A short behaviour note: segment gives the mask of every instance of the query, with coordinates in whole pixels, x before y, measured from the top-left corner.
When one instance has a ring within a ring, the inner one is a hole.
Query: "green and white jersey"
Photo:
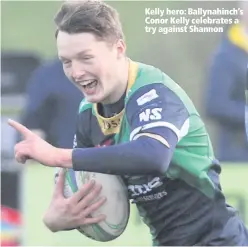
[[[129,191],[130,200],[137,205],[140,214],[143,218],[145,223],[149,226],[154,240],[154,245],[190,245],[214,243],[226,223],[231,216],[229,208],[226,204],[219,183],[220,166],[214,156],[213,150],[209,136],[199,114],[190,99],[181,87],[159,69],[140,63],[130,62],[129,80],[127,92],[123,100],[124,108],[117,112],[113,112],[106,117],[102,113],[98,105],[82,101],[79,113],[79,123],[75,141],[75,147],[92,147],[118,144],[133,141],[144,135],[157,140],[165,145],[171,147],[164,135],[165,129],[171,129],[177,137],[177,142],[172,159],[166,172],[158,176],[123,176]],[[234,233],[230,233],[228,226],[221,236],[225,241],[233,238]]]

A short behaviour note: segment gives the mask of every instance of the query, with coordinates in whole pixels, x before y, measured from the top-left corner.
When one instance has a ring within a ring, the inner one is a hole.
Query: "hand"
[[[89,215],[102,206],[106,200],[105,198],[100,198],[98,201],[92,202],[97,196],[101,190],[101,185],[95,185],[92,181],[86,184],[75,193],[69,198],[64,198],[64,187],[65,173],[63,168],[59,175],[52,198],[50,205],[46,212],[44,216],[43,221],[48,228],[53,232],[69,229],[74,229],[79,227],[79,226],[97,223],[105,219],[105,215],[100,215],[96,217],[89,217]]]
[[[29,159],[33,159],[40,163],[44,165],[51,166],[56,166],[57,163],[59,158],[59,149],[51,145],[45,141],[36,134],[21,124],[13,120],[8,120],[8,124],[14,128],[21,134],[23,135],[24,139],[24,140],[15,145],[15,159],[20,163],[25,164],[25,162]]]

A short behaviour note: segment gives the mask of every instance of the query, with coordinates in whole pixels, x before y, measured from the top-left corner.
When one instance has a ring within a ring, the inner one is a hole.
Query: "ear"
[[[119,59],[125,56],[126,52],[126,45],[124,40],[120,39],[119,39],[116,44],[117,54],[117,58]]]

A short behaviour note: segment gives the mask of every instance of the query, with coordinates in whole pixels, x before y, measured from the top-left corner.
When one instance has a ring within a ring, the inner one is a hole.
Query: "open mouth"
[[[79,85],[82,87],[83,93],[89,96],[89,95],[93,95],[97,93],[99,88],[98,86],[99,82],[97,79],[90,79],[86,80],[79,82]]]
[[[98,81],[94,79],[92,80],[86,80],[79,83],[84,89],[89,89],[93,88],[97,85]]]

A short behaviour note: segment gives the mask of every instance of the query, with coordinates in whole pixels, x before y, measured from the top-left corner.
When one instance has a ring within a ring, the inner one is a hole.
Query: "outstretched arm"
[[[98,148],[77,148],[73,150],[62,149],[58,149],[52,146],[40,139],[23,126],[18,123],[12,121],[8,122],[25,136],[25,140],[16,146],[16,159],[22,162],[28,157],[32,158],[45,165],[50,166],[56,166],[86,171],[123,175],[161,174],[167,170],[170,162],[173,155],[174,149],[181,135],[180,133],[188,117],[188,113],[181,101],[176,95],[162,84],[158,83],[156,88],[145,88],[139,91],[139,94],[133,96],[126,109],[128,121],[132,132],[130,138],[130,142],[113,146]],[[154,99],[143,104],[138,105],[138,99],[142,98],[146,94],[154,94]]]

